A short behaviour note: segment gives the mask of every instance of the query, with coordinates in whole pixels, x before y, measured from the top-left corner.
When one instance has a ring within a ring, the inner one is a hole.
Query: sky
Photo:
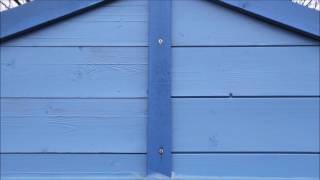
[[[320,11],[320,0],[292,0],[292,2],[297,3],[302,5],[307,6],[310,8],[315,9],[319,11]]]
[[[0,11],[8,10],[7,9],[7,7],[13,8],[18,6],[19,5],[12,0],[0,0]],[[17,0],[23,4],[24,3],[26,3],[26,0]]]

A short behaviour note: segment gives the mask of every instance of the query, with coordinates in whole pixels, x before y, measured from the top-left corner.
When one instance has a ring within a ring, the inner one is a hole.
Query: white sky
[[[307,6],[310,8],[315,9],[319,11],[320,11],[320,0],[293,0],[291,1],[302,5]]]
[[[18,4],[11,0],[0,0],[1,1],[0,4],[0,11],[2,11],[7,10],[6,6],[12,8],[16,7],[17,5],[18,7]],[[25,0],[19,0],[19,2],[24,3],[27,1]]]

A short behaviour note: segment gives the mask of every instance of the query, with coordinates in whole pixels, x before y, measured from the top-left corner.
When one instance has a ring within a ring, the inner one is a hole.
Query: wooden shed
[[[1,180],[91,180],[120,179],[163,179],[252,180],[319,180],[320,147],[319,140],[319,105],[320,101],[319,78],[320,39],[319,24],[319,12],[293,3],[288,0],[136,0],[35,0],[27,4],[1,13]]]

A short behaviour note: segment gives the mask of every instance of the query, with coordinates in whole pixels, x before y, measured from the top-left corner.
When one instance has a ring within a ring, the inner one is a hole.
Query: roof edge
[[[288,0],[281,1],[263,0],[254,1],[250,0],[208,0],[214,3],[221,5],[239,12],[262,20],[282,27],[289,30],[296,32],[308,37],[318,40],[320,40],[320,11],[313,10],[303,6],[293,3]]]
[[[112,2],[117,0],[70,0],[66,1],[56,0],[52,0],[48,1],[44,0],[36,0],[22,6],[9,10],[0,13],[1,19],[0,44],[1,43],[31,31],[38,29],[42,27],[79,14],[87,11],[108,2]],[[237,11],[239,12],[276,25],[301,34],[308,37],[318,40],[320,40],[320,15],[320,11],[312,10],[297,4],[293,3],[288,0],[281,1],[263,0],[254,1],[250,0],[207,0],[209,1]],[[20,19],[17,21],[17,16]]]
[[[42,0],[36,0],[21,6],[0,13],[1,17],[0,43],[2,43],[16,37],[26,33],[42,27],[76,15],[97,7],[107,2],[111,2],[116,0],[67,0],[69,1],[53,0],[48,1]]]

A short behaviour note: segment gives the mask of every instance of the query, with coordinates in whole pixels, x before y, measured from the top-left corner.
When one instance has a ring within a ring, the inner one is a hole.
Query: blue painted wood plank
[[[145,97],[147,92],[147,48],[102,48],[98,47],[90,48],[83,47],[63,48],[59,47],[53,48],[49,47],[43,48],[9,48],[1,47],[1,95],[4,97],[80,97]],[[15,53],[19,50],[19,54]]]
[[[2,81],[1,85],[2,97],[141,97],[146,95],[146,87],[147,65],[65,65],[56,67],[48,66],[22,66],[14,68],[9,66],[1,66],[1,71],[3,74],[1,77]],[[18,89],[22,86],[30,88]]]
[[[298,32],[310,37],[320,40],[320,24],[317,22],[320,22],[320,15],[318,11],[315,11],[292,2],[284,0],[276,1],[265,0],[255,1],[246,0],[242,1],[226,0],[220,0],[216,1],[211,2],[219,3],[226,6],[226,7],[230,7],[241,12],[266,21],[286,28],[290,30]]]
[[[78,46],[80,47],[0,47],[1,57],[0,64],[6,66],[15,65],[20,66],[37,65],[41,66],[46,65],[56,66],[57,65],[147,65],[147,47],[84,47]]]
[[[173,154],[173,167],[174,175],[171,179],[196,179],[227,180],[233,179],[242,180],[317,180],[319,171],[318,154]],[[145,163],[146,159],[145,155],[137,155],[96,154],[1,154],[2,172],[0,177],[4,180],[30,180],[39,179],[44,180],[67,179],[71,180],[122,179],[141,179],[145,178]]]
[[[1,154],[1,180],[33,180],[37,179],[42,180],[53,180],[60,179],[79,180],[124,179],[141,179],[145,174],[145,155],[141,154],[129,155],[131,154]]]
[[[1,96],[6,97],[147,97],[147,57],[148,53],[146,47],[131,47],[127,48],[121,47],[54,47],[1,47]],[[231,93],[235,96],[319,96],[319,45],[310,47],[251,47],[173,48],[172,81],[172,92],[174,96],[227,96]]]
[[[287,152],[320,152],[320,139],[319,135],[320,131],[320,98],[314,98],[241,98],[217,98],[213,99],[205,98],[179,99],[173,100],[173,150],[176,152]]]
[[[173,169],[177,175],[177,179],[183,179],[188,178],[193,179],[227,180],[233,179],[240,180],[284,180],[319,180],[319,154],[313,154],[309,155],[303,154],[178,154],[174,156],[174,164]]]
[[[29,33],[19,38],[13,39],[0,45],[5,46],[147,46],[148,30],[147,22],[148,14],[148,1],[142,0],[120,0],[110,4],[110,3],[83,14],[78,15],[67,20],[54,24],[31,33]]]
[[[231,95],[236,96],[302,96],[306,95],[311,96],[320,96],[320,68],[320,46],[312,47],[244,47],[240,48],[234,47],[224,48],[226,47],[202,48],[173,48],[173,83],[172,94],[175,96],[227,96]]]
[[[172,137],[171,136],[172,127],[171,112],[171,4],[171,0],[165,0],[161,1],[149,1],[149,52],[148,81],[148,110],[147,133],[147,174],[157,174],[159,173],[167,176],[171,176],[172,167],[171,160]]]
[[[86,11],[107,2],[106,0],[92,0],[86,1],[72,0],[64,1],[58,0],[42,1],[40,0],[31,2],[20,7],[1,12],[1,30],[0,39],[1,41],[16,37],[16,36],[21,34],[44,26],[64,19]]]
[[[173,45],[178,46],[230,46],[253,45],[296,45],[319,44],[319,42],[287,30],[264,22],[243,14],[235,12],[227,8],[215,4],[209,1],[203,0],[173,0],[173,22],[172,24],[173,28],[172,37]],[[313,22],[315,26],[320,23]],[[298,17],[297,19],[304,18],[304,16]],[[283,11],[279,11],[279,13],[283,13]],[[296,18],[295,14],[292,18]],[[244,1],[238,1],[241,3]]]
[[[146,99],[1,99],[1,152],[95,152],[128,153],[146,153],[145,143],[146,131],[146,112],[147,110]]]
[[[319,102],[319,98],[207,98],[193,99],[173,98],[173,152],[180,152],[304,152],[319,152]],[[70,152],[78,153],[85,152],[146,153],[147,99],[9,99],[1,99],[1,152],[53,152],[57,153]]]

